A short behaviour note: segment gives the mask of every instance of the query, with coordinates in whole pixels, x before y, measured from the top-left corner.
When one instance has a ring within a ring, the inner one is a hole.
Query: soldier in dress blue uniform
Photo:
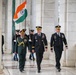
[[[60,30],[61,26],[60,25],[56,25],[58,26],[55,26],[56,30],[56,33],[52,34],[50,44],[52,53],[53,51],[53,46],[54,48],[55,55],[56,63],[56,67],[59,72],[61,71],[60,65],[61,67],[60,61],[62,54],[63,48],[63,44],[64,42],[66,49],[68,47],[67,44],[67,43],[64,33],[61,33]]]
[[[32,43],[34,32],[34,30],[32,28],[29,32],[28,38],[29,40],[29,48],[30,54],[29,59],[34,61],[35,60],[34,53],[32,51]]]
[[[37,30],[37,34],[36,32],[33,37],[32,48],[32,52],[36,52],[36,59],[37,65],[38,73],[40,73],[41,67],[41,63],[43,58],[43,54],[46,49],[47,51],[47,42],[46,35],[45,34],[41,32],[42,28],[41,26],[36,26]]]
[[[20,37],[17,38],[15,52],[16,50],[16,54],[18,51],[19,59],[19,68],[20,72],[24,71],[25,61],[26,49],[26,48],[28,45],[28,39],[29,38],[25,37],[25,32],[26,31],[22,30],[20,32]]]

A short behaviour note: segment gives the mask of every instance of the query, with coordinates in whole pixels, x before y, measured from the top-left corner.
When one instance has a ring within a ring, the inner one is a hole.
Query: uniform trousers
[[[55,50],[55,54],[56,66],[59,70],[61,65],[60,63],[60,61],[62,54],[62,50],[61,50],[59,46],[59,48],[57,47],[53,50]]]
[[[36,52],[36,58],[37,66],[38,70],[41,70],[41,64],[43,56],[43,52]]]

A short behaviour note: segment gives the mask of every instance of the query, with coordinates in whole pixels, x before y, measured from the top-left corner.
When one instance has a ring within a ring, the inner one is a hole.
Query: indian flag
[[[27,16],[27,12],[26,5],[26,1],[24,2],[18,6],[14,15],[14,22],[19,23],[24,21]]]

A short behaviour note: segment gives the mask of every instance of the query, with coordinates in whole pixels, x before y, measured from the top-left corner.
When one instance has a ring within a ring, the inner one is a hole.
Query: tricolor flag
[[[27,16],[27,12],[26,5],[26,1],[24,2],[18,6],[16,11],[14,15],[14,22],[19,23],[24,21]]]

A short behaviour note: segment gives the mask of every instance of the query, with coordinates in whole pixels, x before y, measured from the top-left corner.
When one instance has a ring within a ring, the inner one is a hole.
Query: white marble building
[[[62,66],[67,67],[76,67],[76,0],[27,0],[27,5],[28,15],[25,21],[19,24],[15,24],[15,28],[18,29],[26,28],[27,29],[26,33],[28,34],[29,33],[29,29],[34,29],[35,31],[35,27],[38,25],[42,26],[42,31],[46,34],[48,41],[48,52],[45,52],[44,57],[44,59],[49,61],[49,60],[54,62],[54,53],[51,53],[50,50],[49,44],[51,35],[54,31],[55,33],[55,25],[60,24],[61,26],[61,31],[65,33],[68,43],[68,47],[67,51],[64,47],[64,50],[61,62],[62,64]],[[12,14],[13,6],[13,2],[14,0],[0,0],[0,50],[1,48],[1,35],[3,34],[5,37],[4,52],[8,54],[11,53],[12,49],[12,21],[13,15],[12,17],[13,12]],[[3,65],[1,58],[2,58],[1,49],[0,52],[0,73],[3,73],[3,67],[2,63]],[[15,9],[16,11],[17,6],[24,1],[26,0],[15,0]],[[58,19],[59,17],[59,21]],[[29,75],[28,73],[27,75]],[[68,75],[70,75],[69,73]],[[76,71],[75,72],[76,74]]]

